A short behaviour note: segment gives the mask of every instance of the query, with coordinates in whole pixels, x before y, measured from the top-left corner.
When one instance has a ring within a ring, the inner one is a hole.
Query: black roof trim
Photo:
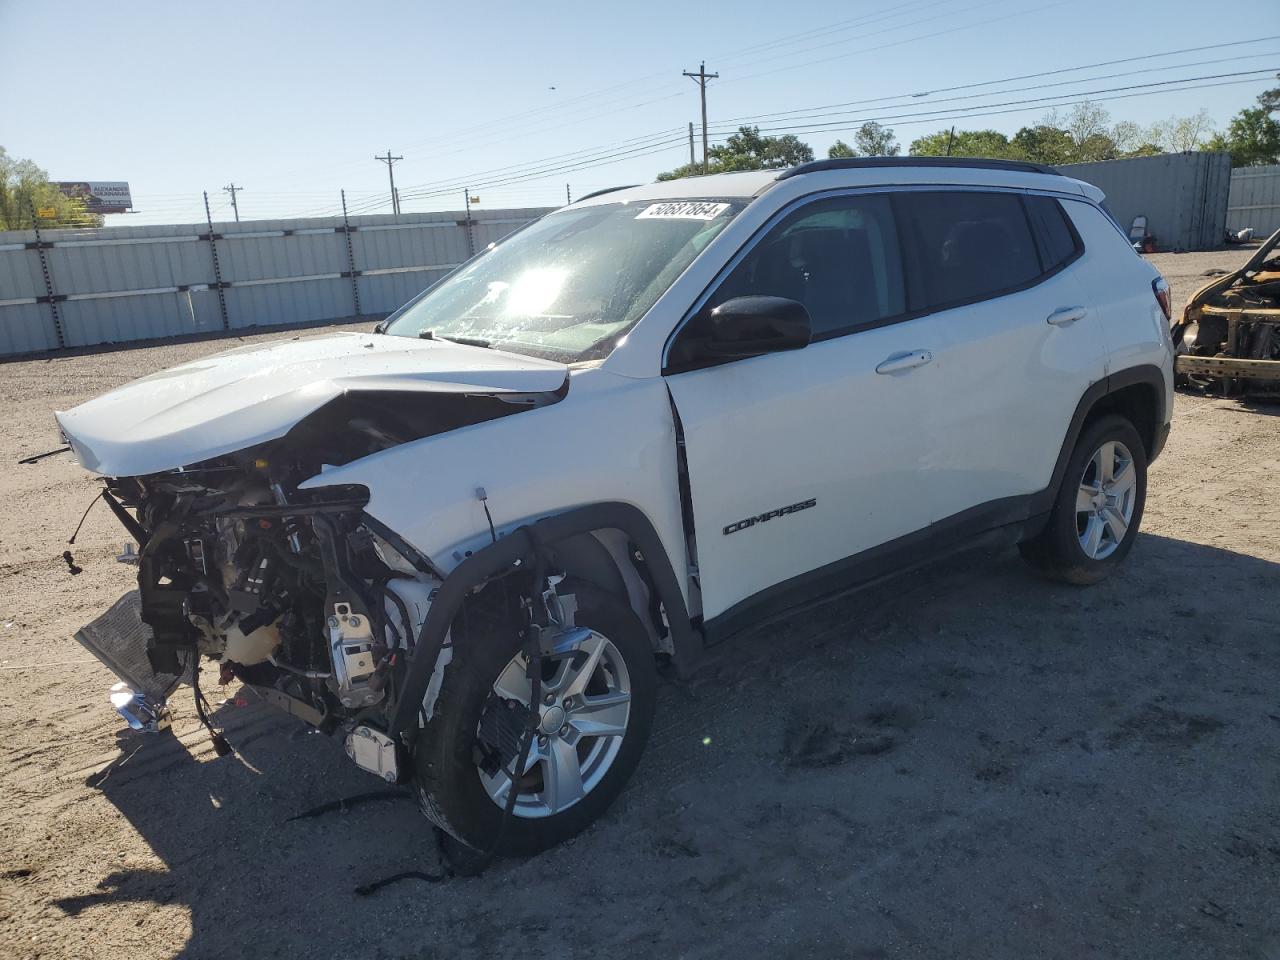
[[[625,184],[606,188],[589,193],[572,202],[579,202],[583,201],[614,192],[638,186],[640,184]]]
[[[1048,166],[1030,162],[981,158],[928,156],[924,157],[869,157],[837,158],[807,162],[788,169],[779,174],[776,180],[784,180],[798,175],[829,170],[910,167],[961,168],[999,170],[1014,172],[1034,173],[1063,176],[1058,170]]]

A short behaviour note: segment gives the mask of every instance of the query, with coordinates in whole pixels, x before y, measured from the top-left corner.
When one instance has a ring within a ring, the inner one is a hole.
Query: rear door
[[[1025,497],[1047,488],[1074,410],[1089,385],[1105,376],[1107,358],[1095,304],[1073,269],[1084,248],[1056,198],[998,190],[905,191],[895,197],[895,207],[911,260],[908,265],[911,308],[931,314],[941,338],[931,385],[928,449],[924,455],[922,481],[934,524],[956,518],[1010,520],[1027,507]]]
[[[921,426],[929,414],[927,399],[938,394],[929,384],[937,372],[927,363],[913,365],[908,354],[927,355],[938,346],[929,318],[907,319],[899,239],[887,194],[848,194],[808,201],[779,219],[743,252],[673,340],[666,361],[667,383],[684,432],[704,615],[709,619],[764,591],[776,592],[781,603],[810,587],[821,593],[821,578],[805,576],[846,558],[929,525],[930,508],[920,489],[920,465],[928,442]],[[777,295],[805,303],[812,319],[814,340],[807,348],[689,370],[685,362],[702,314],[726,300],[745,295]],[[822,571],[838,578],[842,570]]]

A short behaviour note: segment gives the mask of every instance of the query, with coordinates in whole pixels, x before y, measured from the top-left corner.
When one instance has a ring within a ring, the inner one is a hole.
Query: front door
[[[682,353],[698,327],[692,322],[676,335],[668,352],[667,381],[684,433],[704,616],[709,620],[748,600],[785,594],[838,561],[928,526],[931,508],[922,490],[920,468],[928,446],[924,430],[936,369],[928,360],[939,345],[933,318],[908,319],[899,243],[889,198],[882,194],[851,194],[811,201],[788,213],[744,252],[697,313],[740,295],[782,296],[805,304],[812,320],[814,342],[804,349],[734,361],[701,369],[682,369]]]

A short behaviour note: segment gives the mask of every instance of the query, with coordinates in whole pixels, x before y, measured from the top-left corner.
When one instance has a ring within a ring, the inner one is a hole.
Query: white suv
[[[139,724],[201,656],[321,729],[343,732],[352,759],[386,779],[413,781],[427,815],[465,849],[525,855],[570,837],[602,813],[635,768],[653,718],[659,666],[687,669],[707,646],[748,625],[993,536],[1006,537],[1042,570],[1078,585],[1103,578],[1131,549],[1143,511],[1147,466],[1165,443],[1173,401],[1167,287],[1105,212],[1097,188],[1026,163],[906,158],[815,162],[787,171],[718,175],[601,192],[542,218],[459,268],[369,333],[324,334],[239,349],[156,374],[57,416],[81,464],[107,478],[103,496],[139,545],[139,588],[83,633],[92,647],[145,643],[152,676],[123,670],[136,689],[115,698]]]

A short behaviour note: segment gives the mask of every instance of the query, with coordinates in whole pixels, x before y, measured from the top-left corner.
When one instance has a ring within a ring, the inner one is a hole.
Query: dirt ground
[[[412,802],[396,797],[305,820],[287,819],[315,805],[382,787],[347,761],[339,743],[206,681],[238,754],[217,760],[186,696],[177,696],[175,737],[129,733],[105,699],[113,678],[75,643],[71,634],[129,588],[133,569],[113,562],[125,537],[105,508],[92,511],[74,549],[83,574],[69,577],[59,554],[96,487],[66,455],[18,468],[15,459],[57,445],[51,414],[141,374],[228,346],[217,340],[0,364],[0,798],[0,956],[16,958],[630,956],[1189,958],[1280,959],[1280,539],[1280,409],[1179,395],[1169,448],[1152,470],[1144,531],[1120,574],[1087,590],[1038,581],[1011,550],[915,574],[736,641],[703,677],[663,687],[655,733],[633,783],[603,820],[576,841],[530,861],[503,863],[481,878],[430,885],[411,880],[359,898],[355,886],[402,870],[438,868],[434,839]],[[1238,263],[1240,252],[1153,256],[1182,302],[1207,268]]]

